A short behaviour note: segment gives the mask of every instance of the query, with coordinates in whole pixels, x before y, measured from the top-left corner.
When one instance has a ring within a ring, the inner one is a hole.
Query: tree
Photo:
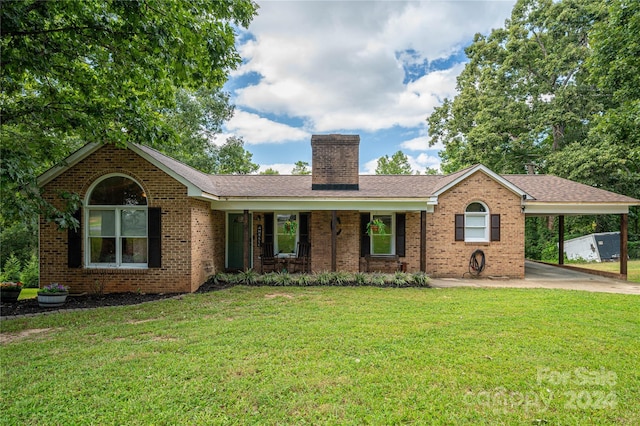
[[[77,209],[77,200],[67,194],[67,205],[51,206],[44,203],[35,184],[35,177],[86,142],[126,144],[131,141],[153,145],[160,141],[166,142],[175,135],[161,112],[174,107],[177,88],[215,92],[226,82],[229,71],[237,66],[241,59],[235,48],[235,25],[247,27],[258,7],[250,0],[188,2],[163,0],[82,0],[48,1],[2,1],[0,16],[1,88],[2,131],[0,187],[4,218],[18,220],[24,215],[38,212],[55,219],[62,228],[74,224],[69,211]]]
[[[523,172],[527,164],[535,164],[544,170],[548,154],[585,135],[590,116],[599,110],[600,100],[587,80],[583,64],[589,54],[588,33],[594,23],[603,19],[603,12],[599,0],[584,1],[566,0],[555,2],[551,0],[519,0],[515,5],[510,19],[505,22],[505,28],[493,30],[489,36],[477,35],[466,51],[469,61],[457,81],[458,93],[453,100],[446,100],[428,119],[431,145],[439,142],[445,145],[442,168],[449,173],[479,162],[501,173]]]
[[[175,137],[158,140],[150,145],[170,156],[206,173],[216,173],[219,168],[218,160],[219,148],[212,142],[216,134],[220,133],[224,122],[232,117],[234,108],[229,103],[229,96],[220,89],[212,91],[200,89],[195,91],[183,89],[176,90],[175,107],[162,111],[166,124],[173,133]]]
[[[311,170],[309,170],[309,163],[307,162],[301,161],[297,161],[295,164],[294,168],[292,170],[292,174],[295,175],[309,175],[311,174]]]
[[[260,172],[261,175],[279,175],[280,173],[276,170],[272,168],[268,168]]]
[[[259,165],[251,162],[252,154],[244,149],[244,141],[240,138],[232,137],[226,140],[228,141],[217,151],[217,158],[213,172],[219,174],[249,174],[259,170]]]
[[[379,175],[389,175],[412,174],[413,172],[406,156],[402,151],[395,152],[390,159],[388,155],[379,158],[376,167],[375,173]]]
[[[590,34],[590,41],[593,51],[586,63],[590,81],[595,85],[604,104],[602,112],[592,117],[592,124],[588,137],[576,141],[550,158],[550,171],[588,184],[628,195],[640,199],[640,92],[640,41],[637,36],[640,32],[640,2],[628,0],[607,1],[607,18],[595,24]],[[637,233],[639,220],[638,207],[630,209],[630,231]]]

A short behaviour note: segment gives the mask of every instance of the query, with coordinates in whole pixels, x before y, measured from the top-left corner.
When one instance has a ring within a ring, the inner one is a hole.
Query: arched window
[[[465,211],[464,228],[464,240],[470,242],[482,242],[489,241],[489,212],[487,206],[480,202],[472,202],[467,207]]]
[[[86,205],[86,257],[88,266],[103,267],[147,267],[148,257],[148,212],[146,195],[140,185],[128,177],[120,175],[110,175],[96,183],[90,191]]]

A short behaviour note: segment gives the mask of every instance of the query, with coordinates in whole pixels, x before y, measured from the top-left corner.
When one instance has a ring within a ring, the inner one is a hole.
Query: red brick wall
[[[223,272],[225,268],[226,242],[226,213],[222,211],[212,211],[211,217],[213,237],[212,236],[213,252],[214,253],[213,260],[213,265],[214,269],[213,273]]]
[[[96,281],[103,278],[106,285],[105,292],[116,292],[139,291],[144,293],[187,292],[194,290],[196,283],[205,275],[197,267],[192,274],[192,266],[207,263],[204,258],[211,255],[212,248],[197,259],[192,259],[191,242],[194,237],[201,245],[205,236],[191,235],[192,207],[195,215],[193,221],[205,223],[204,204],[188,198],[186,187],[144,159],[125,150],[106,145],[44,186],[45,198],[59,206],[58,191],[76,192],[84,199],[91,184],[104,175],[112,173],[120,173],[131,177],[141,184],[147,195],[149,207],[162,207],[162,267],[139,270],[123,269],[111,269],[67,268],[67,231],[57,231],[56,225],[40,220],[40,286],[56,281],[70,286],[72,292],[92,291]],[[206,233],[211,233],[210,227],[205,226]],[[83,230],[83,251],[85,243]]]
[[[433,214],[427,214],[427,273],[434,277],[458,277],[467,276],[470,254],[477,249],[483,250],[486,256],[486,268],[481,276],[505,276],[517,278],[524,278],[524,215],[521,210],[520,196],[512,192],[482,172],[478,172],[440,196]],[[471,243],[455,240],[454,236],[455,214],[464,214],[467,205],[474,201],[481,201],[488,206],[490,214],[501,214],[501,242]]]
[[[193,272],[191,278],[191,291],[196,291],[207,278],[215,272],[215,264],[214,260],[216,251],[214,244],[215,228],[213,217],[214,216],[209,203],[191,198],[190,200],[191,210],[191,229],[192,233],[191,248],[191,269]]]
[[[359,136],[355,135],[313,135],[311,140],[312,150],[312,184],[316,185],[337,184],[342,184],[357,185],[359,181]]]

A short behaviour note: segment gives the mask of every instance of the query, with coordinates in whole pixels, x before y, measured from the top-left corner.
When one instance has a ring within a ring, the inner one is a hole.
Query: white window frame
[[[396,214],[392,212],[384,211],[378,212],[370,212],[370,221],[373,221],[375,217],[380,216],[391,216],[391,227],[390,231],[391,243],[391,253],[374,253],[374,234],[369,235],[370,247],[369,253],[374,256],[396,255]]]
[[[489,224],[490,212],[488,206],[484,203],[480,201],[473,201],[465,207],[464,222],[465,242],[490,242],[490,229]],[[481,205],[486,210],[483,212],[471,212],[467,211],[471,205],[476,203]],[[469,237],[470,230],[483,230],[483,237]],[[483,219],[483,225],[475,224],[470,224],[470,222],[474,222],[474,219]]]
[[[130,176],[123,174],[114,173],[103,176],[92,184],[87,193],[84,205],[85,205],[84,219],[85,245],[85,264],[87,268],[114,268],[144,269],[148,268],[149,248],[148,223],[149,219],[148,212],[148,204],[143,206],[111,205],[90,205],[89,201],[94,190],[101,182],[109,178],[116,177],[123,177],[133,182],[137,185],[144,191],[142,185]],[[91,250],[90,219],[92,211],[113,211],[115,216],[115,236],[103,236],[103,238],[115,238],[116,244],[115,262],[106,262],[100,263],[91,261]],[[137,263],[123,262],[122,243],[122,238],[145,238],[147,242],[147,262],[141,263]],[[123,211],[144,211],[146,220],[145,227],[145,236],[123,236],[121,218]]]
[[[299,241],[300,223],[300,212],[296,211],[274,211],[274,228],[273,232],[274,238],[274,252],[277,253],[277,257],[285,258],[290,257],[296,257],[297,245]],[[284,234],[278,234],[278,215],[295,215],[296,228],[293,251],[292,253],[280,253],[279,242],[279,235],[286,235]]]

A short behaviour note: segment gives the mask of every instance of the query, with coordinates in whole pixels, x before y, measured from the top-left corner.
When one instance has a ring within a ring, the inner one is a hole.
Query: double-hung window
[[[371,246],[370,247],[370,253],[373,255],[390,255],[395,254],[395,241],[394,234],[395,226],[394,215],[390,213],[371,213],[370,231],[369,233]],[[380,223],[380,225],[375,224]]]
[[[291,256],[295,255],[299,229],[298,216],[298,212],[275,212],[275,251],[282,256]]]
[[[489,213],[488,208],[483,203],[477,202],[473,202],[466,207],[465,214],[465,224],[464,229],[465,241],[472,242],[484,242],[489,241],[489,225],[488,227]]]
[[[90,191],[86,211],[86,262],[89,267],[148,267],[148,212],[146,195],[140,185],[128,177],[119,175],[111,175],[97,182]]]

